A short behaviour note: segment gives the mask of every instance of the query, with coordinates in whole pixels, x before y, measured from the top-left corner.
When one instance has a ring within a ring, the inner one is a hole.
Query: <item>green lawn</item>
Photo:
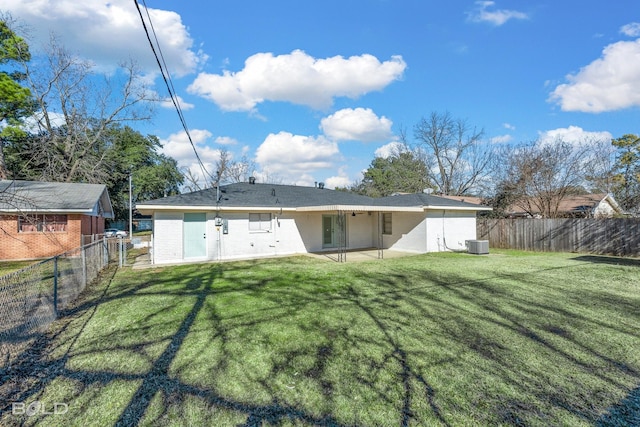
[[[68,413],[12,416],[10,403],[1,408],[0,424],[84,425],[340,426],[631,425],[640,419],[640,261],[585,255],[495,251],[491,255],[433,254],[366,262],[341,264],[302,257],[257,261],[112,271],[66,316],[55,323],[48,335],[11,369],[0,389],[0,402],[41,402],[49,413],[57,401],[68,405]]]
[[[0,276],[12,273],[19,270],[29,266],[38,262],[32,260],[30,261],[0,261]]]

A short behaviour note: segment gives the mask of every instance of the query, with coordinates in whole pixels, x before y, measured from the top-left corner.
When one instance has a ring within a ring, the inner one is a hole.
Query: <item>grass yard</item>
[[[14,272],[29,266],[38,262],[33,260],[29,261],[0,261],[0,277]]]
[[[305,257],[134,270],[127,268],[110,272],[20,360],[3,377],[0,389],[0,425],[84,426],[89,425],[336,426],[633,425],[640,422],[640,261],[585,255],[495,251],[490,256],[444,253],[357,263],[338,264]],[[11,402],[34,403],[36,416],[11,415]],[[56,402],[69,405],[66,414],[50,414]]]

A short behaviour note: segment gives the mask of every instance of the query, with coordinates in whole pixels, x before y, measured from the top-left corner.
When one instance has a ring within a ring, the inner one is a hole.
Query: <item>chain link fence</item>
[[[126,264],[126,251],[130,244],[126,239],[112,238],[94,242],[32,265],[15,272],[0,277],[0,355],[0,367],[8,366],[14,357],[22,351],[55,320],[59,312],[67,307],[76,299],[89,283],[95,279],[101,271],[111,263],[117,263],[121,266]]]

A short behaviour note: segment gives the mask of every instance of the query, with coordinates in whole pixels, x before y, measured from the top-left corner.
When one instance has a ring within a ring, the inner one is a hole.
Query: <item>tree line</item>
[[[247,181],[256,168],[254,162],[246,156],[236,162],[226,150],[221,150],[214,174],[204,177],[206,184],[190,170],[181,171],[175,160],[161,153],[159,139],[153,135],[143,135],[132,127],[136,123],[151,119],[158,98],[146,84],[141,72],[133,61],[123,62],[110,77],[100,77],[91,63],[73,56],[52,36],[44,55],[33,58],[27,42],[16,33],[17,23],[9,16],[0,14],[0,179],[21,179],[74,182],[105,183],[111,196],[117,218],[128,217],[128,182],[133,177],[133,203],[228,182]],[[556,217],[561,200],[572,194],[595,192],[613,193],[623,209],[637,213],[640,205],[640,138],[634,134],[624,135],[611,141],[587,140],[576,143],[540,140],[516,144],[493,144],[484,138],[484,130],[446,112],[433,112],[414,125],[412,139],[403,128],[394,149],[388,156],[374,158],[360,180],[342,189],[376,197],[399,193],[431,192],[456,196],[479,196],[494,207],[494,215],[501,216],[511,206],[516,205],[526,211],[539,212],[546,217]]]
[[[105,183],[112,200],[116,218],[128,218],[128,192],[130,175],[133,185],[132,201],[146,200],[178,193],[184,180],[176,161],[160,152],[161,145],[157,136],[141,134],[130,126],[134,123],[151,119],[156,98],[144,81],[142,74],[133,61],[122,63],[111,77],[102,77],[94,71],[94,65],[71,54],[52,36],[43,55],[32,57],[28,44],[15,30],[17,22],[7,15],[0,17],[0,152],[0,179],[15,179],[66,182]]]
[[[377,197],[400,193],[430,192],[443,195],[480,197],[494,208],[493,216],[504,216],[509,207],[517,206],[526,212],[535,213],[551,218],[561,215],[559,208],[561,201],[571,195],[591,193],[612,193],[625,211],[638,213],[640,203],[640,137],[631,133],[609,141],[587,140],[576,142],[539,140],[516,144],[496,144],[485,140],[483,130],[470,125],[466,119],[458,119],[448,112],[433,112],[413,126],[413,140],[409,141],[406,131],[401,131],[396,146],[388,156],[375,158],[363,174],[363,179],[341,190]]]

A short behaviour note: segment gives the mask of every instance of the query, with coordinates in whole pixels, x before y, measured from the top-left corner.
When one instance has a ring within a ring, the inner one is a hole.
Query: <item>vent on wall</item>
[[[466,243],[468,249],[468,253],[473,254],[489,254],[489,240],[468,240],[464,243]]]

